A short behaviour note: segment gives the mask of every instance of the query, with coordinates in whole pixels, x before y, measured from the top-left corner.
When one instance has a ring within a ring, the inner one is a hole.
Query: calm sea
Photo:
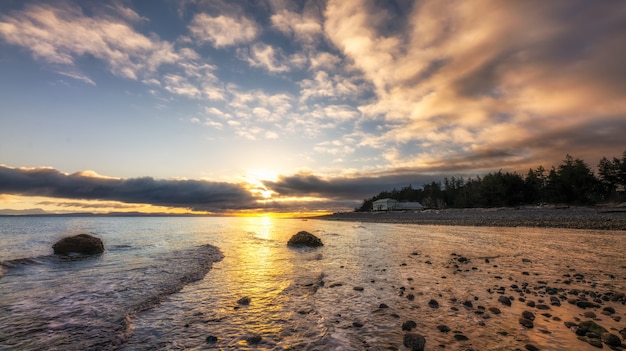
[[[411,319],[418,326],[412,331],[426,336],[426,350],[511,350],[531,344],[543,350],[595,350],[575,337],[562,321],[581,319],[583,313],[565,302],[543,315],[538,310],[533,330],[519,326],[519,314],[528,307],[516,300],[510,308],[497,303],[499,287],[508,293],[513,285],[528,286],[527,299],[541,300],[540,286],[550,285],[567,294],[570,289],[626,292],[626,232],[520,228],[454,227],[338,222],[315,220],[260,218],[131,218],[1,217],[0,228],[0,350],[395,350],[404,350],[402,324]],[[104,240],[106,253],[90,257],[61,257],[53,255],[51,245],[62,237],[86,232]],[[289,237],[303,229],[320,237],[326,246],[316,249],[295,249],[286,247]],[[616,330],[626,327],[625,322],[599,314],[597,323]],[[605,302],[626,320],[624,303]],[[435,327],[446,324],[452,331],[443,334]],[[489,313],[490,306],[500,308],[501,314]],[[237,303],[242,297],[249,297],[249,304]],[[566,279],[576,274],[585,279]]]

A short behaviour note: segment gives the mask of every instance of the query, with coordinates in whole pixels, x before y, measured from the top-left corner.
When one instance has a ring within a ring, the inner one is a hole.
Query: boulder
[[[70,253],[89,254],[98,254],[104,252],[104,246],[102,240],[88,234],[81,234],[71,237],[66,237],[60,240],[53,245],[54,254],[59,254],[66,255]]]
[[[323,246],[322,241],[314,235],[305,231],[301,231],[296,234],[290,238],[288,242],[288,246],[299,246],[316,247]]]

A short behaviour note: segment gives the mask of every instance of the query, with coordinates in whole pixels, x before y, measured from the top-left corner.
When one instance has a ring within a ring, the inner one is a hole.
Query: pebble
[[[458,333],[454,335],[454,337],[456,340],[463,341],[469,340],[470,339],[466,336],[460,333]]]
[[[491,307],[490,306],[489,311],[492,313],[497,315],[501,313],[500,309],[499,309],[495,307]]]
[[[428,302],[428,306],[432,308],[439,308],[439,304],[437,300],[432,299]]]
[[[412,329],[417,327],[417,325],[415,321],[409,320],[407,321],[405,321],[402,325],[402,330],[405,331],[411,331]]]
[[[451,330],[448,326],[444,325],[439,325],[438,327],[437,325],[437,329],[441,332],[443,333],[447,333]]]
[[[504,296],[500,296],[498,299],[499,302],[507,306],[511,306],[511,301],[508,297]]]
[[[519,324],[529,329],[531,329],[535,326],[534,325],[533,321],[525,318],[519,318]]]

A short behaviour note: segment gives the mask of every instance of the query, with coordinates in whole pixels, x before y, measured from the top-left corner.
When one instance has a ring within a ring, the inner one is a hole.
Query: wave
[[[140,264],[136,263],[137,255],[128,253],[111,257],[81,257],[79,262],[69,262],[72,258],[56,255],[24,258],[0,262],[0,275],[4,271],[11,275],[11,279],[6,275],[0,282],[9,294],[0,297],[0,324],[9,326],[0,330],[0,349],[13,350],[29,349],[34,350],[88,349],[115,350],[122,346],[132,334],[132,321],[134,316],[159,304],[168,296],[178,292],[186,285],[202,279],[212,269],[212,263],[223,260],[223,255],[217,247],[210,245],[201,245],[189,249],[168,251],[143,257]],[[37,289],[24,296],[24,289]],[[9,272],[18,269],[14,275]]]

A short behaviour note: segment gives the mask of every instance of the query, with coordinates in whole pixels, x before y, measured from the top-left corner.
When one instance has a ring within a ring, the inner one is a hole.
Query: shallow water
[[[404,350],[402,322],[415,320],[414,331],[427,337],[426,349],[467,350],[511,350],[531,344],[543,350],[593,350],[592,346],[580,341],[562,322],[589,319],[582,316],[585,311],[565,301],[545,312],[526,306],[510,286],[529,284],[524,299],[550,303],[545,287],[601,292],[626,292],[626,232],[591,231],[527,228],[454,227],[293,220],[264,218],[0,218],[0,260],[5,262],[0,290],[0,350],[77,349],[166,350],[249,349],[296,350]],[[51,255],[51,245],[62,236],[86,232],[103,238],[107,250],[103,255],[79,260],[61,259]],[[616,315],[605,316],[596,308],[597,322],[615,334],[626,325],[626,309],[621,301],[602,303],[616,308]],[[291,249],[285,245],[290,236],[303,229],[320,237],[326,246],[316,249]],[[517,320],[524,309],[537,315],[532,329],[523,328]],[[510,308],[498,302],[500,295],[516,297]],[[435,328],[446,324],[452,331],[444,334]],[[249,306],[236,303],[241,297],[250,297]],[[564,277],[578,273],[585,277],[579,280]],[[455,333],[465,335],[469,340],[455,340]],[[431,299],[438,301],[439,308],[428,307]],[[495,306],[503,312],[496,315],[488,310]],[[33,258],[22,263],[19,258]],[[469,300],[473,307],[462,305]]]

